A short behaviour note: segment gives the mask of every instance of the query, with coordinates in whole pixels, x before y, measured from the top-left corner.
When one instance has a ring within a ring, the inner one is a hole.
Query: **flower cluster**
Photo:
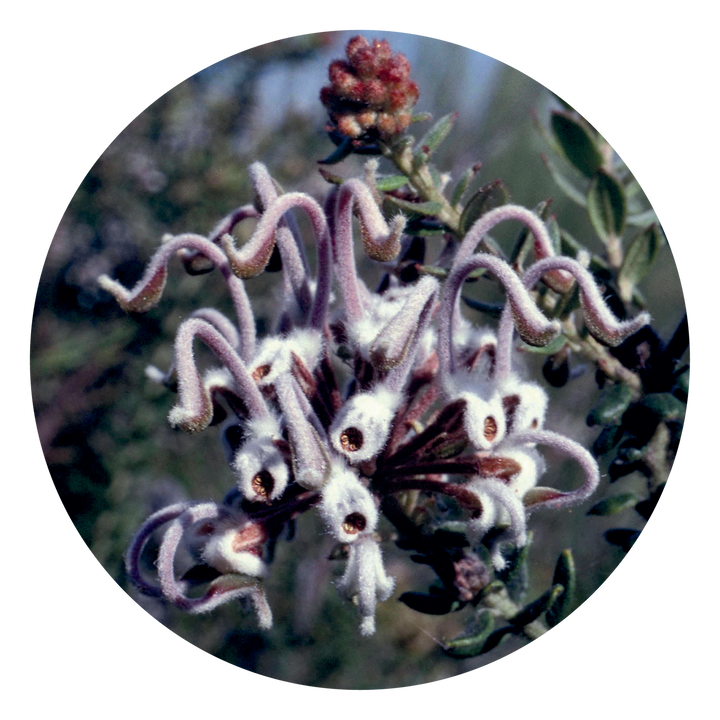
[[[427,274],[406,283],[391,263],[405,259],[413,238],[403,236],[407,221],[401,214],[387,221],[371,189],[376,163],[370,162],[364,181],[354,178],[333,186],[322,204],[302,192],[278,193],[276,184],[260,162],[249,167],[256,200],[225,217],[208,237],[192,234],[166,237],[132,290],[104,275],[98,281],[129,312],[144,312],[158,303],[166,283],[170,259],[178,255],[190,272],[215,270],[223,276],[234,308],[234,320],[211,308],[200,308],[181,323],[176,333],[174,365],[166,371],[148,367],[148,377],[170,386],[176,374],[177,400],[167,419],[173,426],[194,434],[216,424],[236,482],[223,502],[178,503],[153,514],[137,532],[126,558],[129,575],[142,592],[162,598],[192,613],[206,612],[236,597],[253,604],[261,627],[269,627],[273,619],[261,583],[268,570],[268,546],[292,519],[311,509],[320,514],[328,533],[345,548],[346,566],[336,588],[359,607],[362,634],[374,633],[376,605],[392,594],[395,580],[386,574],[381,549],[381,516],[398,523],[396,496],[409,491],[450,498],[463,510],[469,544],[489,543],[493,568],[503,569],[507,544],[520,549],[527,541],[527,517],[538,508],[560,508],[581,502],[593,493],[599,480],[598,466],[588,451],[573,440],[543,427],[548,399],[542,387],[524,377],[515,357],[514,332],[530,345],[545,346],[560,334],[560,324],[541,313],[532,294],[538,282],[567,290],[576,285],[587,330],[604,345],[616,345],[649,321],[646,313],[621,323],[608,309],[592,276],[578,261],[555,255],[545,224],[531,211],[508,204],[482,215],[460,241],[444,284]],[[497,330],[473,326],[459,311],[459,295],[465,279],[479,269],[498,280],[507,298]],[[259,339],[245,284],[263,271],[276,247],[282,262],[283,303],[274,331]],[[507,220],[522,223],[534,237],[535,262],[520,274],[502,259],[475,250],[492,227]],[[538,485],[545,469],[541,447],[551,447],[577,461],[585,476],[581,486],[569,492]],[[377,291],[371,290],[357,273],[354,235],[356,218],[366,255],[389,270]],[[376,59],[392,60],[385,45],[351,42],[355,70],[366,79]],[[156,564],[159,586],[143,577],[141,555],[151,535],[165,527]],[[311,271],[293,212],[306,212],[314,234],[316,267]],[[197,339],[213,352],[220,366],[202,372],[193,353]],[[246,217],[258,220],[251,238],[239,249],[231,233]],[[461,561],[457,583],[468,600],[483,584],[467,582]],[[178,577],[181,547],[189,551],[194,563]]]
[[[329,111],[332,122],[341,135],[348,138],[386,139],[405,131],[411,122],[411,109],[417,103],[419,92],[417,84],[410,79],[410,64],[402,53],[394,54],[386,40],[374,40],[371,44],[363,36],[355,36],[348,41],[346,48],[347,60],[336,60],[329,65],[329,77],[331,84],[322,88],[320,96],[321,101]]]

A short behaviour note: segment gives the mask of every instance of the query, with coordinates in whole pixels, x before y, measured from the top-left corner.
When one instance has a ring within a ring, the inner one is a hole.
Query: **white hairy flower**
[[[373,497],[354,472],[341,461],[336,459],[332,464],[328,481],[322,490],[322,497],[318,509],[332,535],[340,542],[351,543],[375,530],[378,520],[378,512]]]
[[[382,602],[388,599],[392,593],[395,585],[395,579],[386,574],[379,545],[373,538],[365,536],[349,547],[347,564],[344,574],[336,583],[339,592],[346,598],[356,603],[361,617],[360,631],[362,635],[369,636],[375,633],[375,614],[377,602]]]
[[[269,415],[249,422],[245,429],[247,438],[234,456],[233,467],[238,480],[238,487],[245,497],[252,500],[265,501],[275,500],[283,494],[289,479],[289,470],[284,458],[276,444],[282,437],[280,427],[276,418]]]
[[[351,397],[341,409],[330,429],[330,440],[335,450],[354,463],[368,460],[378,455],[385,445],[392,428],[392,422],[401,400],[401,394],[389,391],[381,384],[368,391],[359,393]]]

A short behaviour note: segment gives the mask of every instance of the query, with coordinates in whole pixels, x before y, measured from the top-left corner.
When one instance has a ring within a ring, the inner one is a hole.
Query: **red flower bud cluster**
[[[406,57],[400,53],[394,54],[386,40],[374,40],[371,44],[362,36],[355,36],[349,40],[346,49],[347,60],[336,60],[329,65],[329,77],[331,85],[323,87],[320,94],[321,102],[328,108],[335,130],[347,137],[355,139],[365,137],[370,140],[379,138],[384,139],[405,131],[410,124],[411,116],[410,110],[417,102],[419,95],[418,85],[410,79],[410,65]]]

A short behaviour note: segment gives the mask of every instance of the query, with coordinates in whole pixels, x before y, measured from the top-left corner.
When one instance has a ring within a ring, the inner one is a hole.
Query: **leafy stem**
[[[401,173],[408,177],[409,181],[424,201],[438,202],[443,206],[437,215],[438,219],[459,236],[460,232],[460,213],[451,204],[444,195],[436,186],[426,162],[416,163],[410,143],[401,143],[391,146],[383,146],[383,154],[392,161]]]

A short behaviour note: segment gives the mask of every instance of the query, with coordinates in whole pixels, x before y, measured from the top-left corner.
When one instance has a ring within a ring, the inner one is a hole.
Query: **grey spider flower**
[[[388,268],[401,252],[406,219],[400,215],[387,222],[369,185],[355,178],[330,191],[323,204],[300,192],[282,194],[264,166],[257,162],[249,168],[256,199],[223,218],[207,239],[191,233],[165,239],[132,291],[105,276],[98,281],[127,311],[142,312],[158,304],[166,283],[170,258],[177,254],[192,273],[217,269],[224,278],[236,312],[234,322],[211,307],[197,310],[177,328],[174,364],[165,372],[149,367],[147,376],[168,386],[176,374],[178,399],[167,416],[172,426],[195,433],[219,423],[236,487],[222,503],[178,504],[154,513],[137,532],[126,557],[129,575],[141,592],[161,598],[191,613],[205,612],[235,598],[252,604],[262,628],[273,622],[261,582],[270,570],[267,547],[291,520],[315,508],[330,536],[345,548],[346,566],[336,585],[341,595],[357,603],[364,636],[375,632],[376,605],[390,597],[396,583],[385,570],[381,548],[383,522],[408,525],[394,496],[409,490],[451,498],[464,514],[467,540],[472,548],[486,542],[496,572],[505,566],[504,546],[524,547],[528,539],[528,516],[538,508],[566,507],[589,498],[600,480],[596,462],[577,442],[544,428],[548,397],[539,384],[525,379],[515,366],[514,333],[532,345],[547,345],[563,330],[560,323],[543,315],[531,293],[539,279],[561,293],[578,283],[582,313],[589,331],[605,344],[616,344],[647,322],[646,314],[622,323],[613,317],[589,272],[574,260],[555,256],[542,220],[524,208],[505,206],[483,215],[465,234],[444,285],[429,275],[407,284],[390,274],[379,291],[372,291],[358,275],[355,263],[354,215],[367,256]],[[497,331],[473,326],[459,311],[459,293],[468,275],[480,267],[497,280],[508,296]],[[519,220],[534,232],[536,260],[521,276],[504,260],[474,251],[482,238],[498,221]],[[276,246],[282,258],[283,302],[274,328],[256,342],[254,314],[244,285],[264,270]],[[545,471],[542,445],[566,454],[580,465],[585,478],[580,488],[567,492],[539,485]],[[189,594],[190,571],[178,579],[179,549],[183,546],[204,569],[206,586],[199,596]],[[164,528],[157,561],[158,585],[148,582],[141,571],[141,556],[150,536]],[[315,235],[317,267],[312,275],[293,213],[299,210],[307,213]],[[253,235],[239,250],[230,232],[246,217],[258,219]],[[202,373],[192,347],[200,339],[220,364]],[[375,164],[365,176],[374,178]]]

